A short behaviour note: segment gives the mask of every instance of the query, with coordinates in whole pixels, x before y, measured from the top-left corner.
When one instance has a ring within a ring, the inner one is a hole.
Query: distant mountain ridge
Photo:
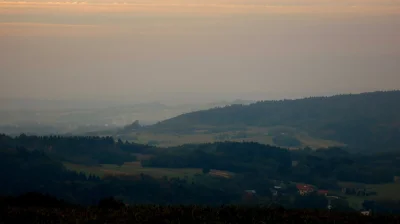
[[[188,127],[202,126],[206,125],[213,126],[250,126],[267,127],[281,125],[295,128],[306,131],[311,135],[326,139],[338,141],[354,148],[372,151],[400,149],[400,91],[397,90],[393,91],[382,91],[357,94],[346,94],[327,97],[314,97],[292,100],[264,101],[257,102],[249,105],[233,105],[204,110],[183,114],[174,118],[165,120],[149,127],[150,130],[161,130],[173,132],[183,126]]]

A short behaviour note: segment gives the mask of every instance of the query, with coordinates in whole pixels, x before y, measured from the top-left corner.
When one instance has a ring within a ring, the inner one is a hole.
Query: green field
[[[114,165],[108,164],[104,164],[97,166],[88,166],[68,163],[64,163],[67,169],[79,172],[83,172],[87,174],[87,175],[92,174],[102,177],[106,175],[140,175],[141,173],[155,177],[161,177],[165,176],[170,177],[183,177],[187,176],[190,177],[196,174],[202,173],[202,169],[193,169],[187,168],[183,169],[165,168],[152,168],[142,167],[139,162],[133,162],[131,163],[126,163],[121,166]]]
[[[252,141],[264,144],[274,145],[273,137],[283,134],[286,134],[298,139],[301,143],[301,147],[322,148],[333,146],[344,146],[341,143],[333,141],[315,138],[310,136],[305,132],[294,129],[295,128],[281,126],[271,127],[246,127],[241,130],[232,131],[232,130],[214,127],[199,127],[194,130],[185,134],[165,133],[155,133],[148,131],[144,131],[132,132],[123,136],[122,135],[123,140],[131,141],[143,144],[149,144],[164,147],[175,146],[185,144],[208,143],[218,141],[235,141],[239,142],[244,141]],[[292,147],[294,150],[296,147]]]
[[[389,183],[385,184],[366,184],[365,186],[367,190],[368,191],[372,191],[377,193],[377,195],[373,195],[365,197],[372,200],[377,199],[384,200],[388,199],[389,200],[400,200],[400,192],[399,194],[400,187],[400,183]],[[339,185],[340,186],[344,184],[349,184],[349,182],[340,182]],[[350,183],[353,184],[359,184],[357,183]]]
[[[400,191],[399,193],[400,187],[400,183],[391,183],[387,184],[373,185],[368,185],[366,186],[372,189],[378,193],[376,196],[370,196],[373,198],[383,199],[394,200],[400,200]]]
[[[340,192],[336,192],[340,195],[346,197],[351,207],[356,208],[361,208],[361,204],[362,204],[364,200],[400,200],[400,195],[399,191],[400,187],[400,183],[389,183],[385,184],[369,184],[365,185],[367,191],[372,191],[377,193],[376,195],[366,196],[354,196],[344,195]],[[342,182],[338,184],[341,185],[345,183],[346,182]]]

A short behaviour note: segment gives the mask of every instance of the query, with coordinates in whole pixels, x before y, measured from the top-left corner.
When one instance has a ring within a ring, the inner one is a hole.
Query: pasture
[[[366,196],[361,196],[345,195],[340,192],[341,193],[338,192],[339,195],[346,197],[351,207],[356,208],[361,208],[361,204],[362,204],[364,200],[400,200],[400,195],[399,191],[400,187],[400,183],[387,183],[385,184],[369,184],[365,185],[366,189],[371,192],[376,192],[377,194],[376,195]],[[347,182],[340,182],[339,185],[348,184]]]
[[[138,143],[154,145],[162,147],[167,147],[188,144],[193,144],[206,143],[220,141],[237,141],[235,142],[250,141],[257,142],[264,144],[275,145],[273,140],[274,136],[283,135],[289,135],[294,137],[302,143],[300,147],[323,148],[333,146],[342,146],[344,145],[338,142],[313,137],[302,131],[301,131],[291,127],[278,126],[274,127],[246,127],[239,130],[217,127],[196,127],[192,131],[185,133],[172,133],[165,132],[155,133],[144,130],[136,132],[132,132],[123,136],[123,140],[126,140]],[[291,147],[291,149],[295,149],[299,147]]]
[[[64,163],[65,167],[68,169],[79,172],[82,172],[88,175],[91,174],[98,176],[103,177],[107,175],[138,175],[143,174],[148,175],[159,178],[164,176],[171,177],[191,177],[197,174],[201,174],[203,170],[199,169],[185,168],[184,169],[164,168],[150,168],[141,166],[140,162],[133,162],[129,163],[126,163],[121,166],[108,164],[102,164],[98,166],[88,166],[76,164],[68,163]]]

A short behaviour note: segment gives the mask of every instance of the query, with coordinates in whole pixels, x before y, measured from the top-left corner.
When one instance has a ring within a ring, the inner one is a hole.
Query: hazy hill
[[[148,129],[154,131],[172,132],[177,131],[183,128],[203,126],[233,127],[254,126],[262,127],[283,126],[292,127],[306,132],[313,136],[320,138],[334,140],[344,143],[353,148],[362,149],[368,149],[368,151],[374,151],[396,149],[400,149],[400,91],[387,91],[383,92],[376,92],[357,94],[339,95],[328,97],[315,97],[293,100],[263,101],[247,105],[233,105],[188,113],[158,123]]]
[[[132,122],[138,120],[144,125],[154,124],[158,121],[174,117],[180,114],[200,110],[237,103],[250,103],[250,101],[238,100],[231,102],[219,102],[200,104],[195,103],[189,104],[168,105],[156,102],[129,104],[96,101],[90,102],[79,101],[43,100],[36,100],[0,99],[0,105],[5,106],[0,108],[0,132],[10,134],[30,133],[41,134],[54,134],[71,133],[78,134],[95,131],[100,131],[112,129],[123,126]]]

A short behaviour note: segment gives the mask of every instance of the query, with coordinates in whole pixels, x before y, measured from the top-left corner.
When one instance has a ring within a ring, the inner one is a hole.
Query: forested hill
[[[338,141],[346,144],[351,147],[361,149],[366,149],[374,151],[400,149],[400,91],[382,91],[358,94],[339,95],[328,97],[313,97],[295,100],[263,101],[248,105],[233,105],[220,108],[216,108],[184,114],[161,122],[148,128],[153,131],[169,131],[171,132],[190,127],[192,128],[205,125],[212,126],[225,126],[229,127],[246,126],[257,126],[268,127],[280,125],[296,128],[302,131],[306,131],[311,135],[316,137]]]

